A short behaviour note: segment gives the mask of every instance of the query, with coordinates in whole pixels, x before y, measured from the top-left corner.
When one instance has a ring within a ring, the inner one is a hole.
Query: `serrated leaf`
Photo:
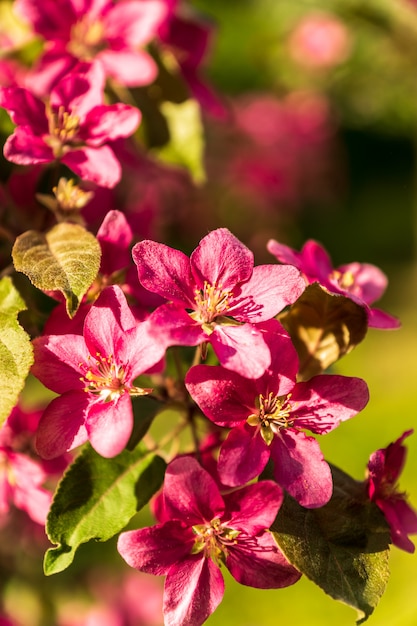
[[[82,298],[96,277],[100,266],[101,249],[97,239],[80,225],[68,223],[62,223],[55,226],[46,233],[31,230],[24,233],[17,238],[13,247],[12,254],[15,269],[27,275],[33,284],[38,288],[44,291],[59,291],[65,296],[67,312],[71,318],[75,315]]]
[[[200,108],[198,104],[195,100],[189,99],[182,103],[178,104],[168,101],[161,104],[160,108],[168,126],[170,138],[169,143],[155,151],[158,157],[166,163],[182,166],[188,169],[195,183],[200,184],[204,182],[206,178],[203,162],[204,154],[204,131],[201,119]]]
[[[26,309],[25,304],[8,276],[0,280],[0,384],[1,388],[0,401],[0,425],[6,419],[17,402],[20,393],[23,387],[33,361],[33,351],[29,336],[19,324],[17,318],[19,312]]]
[[[367,331],[367,315],[365,309],[346,297],[329,293],[316,283],[308,286],[300,297],[279,319],[290,335],[292,339],[300,360],[299,375],[300,380],[307,380],[313,376],[321,373],[344,355],[351,351],[354,347],[364,339]]]
[[[44,570],[46,575],[57,573],[67,568],[72,563],[78,546],[91,540],[106,541],[123,529],[136,512],[140,510],[161,486],[165,470],[165,463],[161,457],[147,452],[142,446],[132,451],[126,450],[114,458],[106,459],[98,454],[88,445],[83,452],[74,462],[65,474],[58,488],[48,515],[46,530],[50,541],[57,545],[46,552],[44,562]]]
[[[364,622],[372,613],[384,591],[389,577],[388,558],[389,554],[390,532],[384,517],[378,507],[367,498],[364,484],[356,481],[337,468],[332,467],[334,490],[332,498],[328,504],[318,509],[307,509],[302,507],[292,498],[286,495],[284,502],[271,529],[279,546],[291,563],[332,597],[358,610],[358,624]]]

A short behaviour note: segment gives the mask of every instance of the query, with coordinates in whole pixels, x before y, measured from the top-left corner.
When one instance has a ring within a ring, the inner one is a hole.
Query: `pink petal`
[[[167,518],[181,520],[188,525],[200,524],[204,521],[209,522],[215,517],[221,517],[224,511],[224,503],[214,479],[206,472],[194,458],[186,456],[172,461],[168,467],[165,475],[164,492],[164,509]]]
[[[331,259],[324,247],[314,240],[308,240],[304,245],[301,252],[302,258],[302,264],[301,271],[309,278],[310,282],[318,281],[319,282],[325,282],[333,270]]]
[[[244,378],[239,375],[220,366],[197,365],[191,368],[186,375],[185,384],[188,391],[207,417],[215,423],[221,426],[233,427],[246,420],[256,410],[255,401],[257,397],[255,381]]]
[[[133,412],[130,398],[128,394],[124,394],[116,400],[108,402],[98,401],[90,405],[86,419],[85,424],[89,439],[92,446],[100,455],[106,458],[111,458],[122,452],[129,440],[133,427]]]
[[[60,160],[82,179],[88,180],[104,187],[112,188],[120,181],[121,175],[121,167],[112,150],[109,146],[103,146],[96,148],[85,147],[73,150],[64,155]]]
[[[243,424],[243,425],[232,429],[221,448],[218,463],[218,469],[219,477],[222,483],[233,487],[240,486],[245,484],[260,474],[266,465],[270,457],[270,450],[264,441],[256,428]]]
[[[109,275],[116,271],[126,267],[131,263],[131,257],[129,247],[133,237],[133,233],[125,216],[121,211],[115,210],[110,210],[106,215],[97,233],[97,239],[101,245],[102,255],[100,271],[104,274]]]
[[[230,514],[230,526],[243,532],[249,535],[255,535],[269,528],[274,521],[283,500],[283,493],[281,488],[274,482],[270,480],[265,480],[242,488],[223,496],[226,506],[226,510],[224,516],[225,521]],[[264,506],[267,501],[268,506]]]
[[[134,48],[141,46],[149,42],[155,35],[160,24],[167,16],[167,7],[166,3],[160,0],[129,0],[131,1],[116,5],[108,12],[104,21],[105,27],[105,35],[107,40],[122,43],[124,46]]]
[[[112,105],[105,105],[97,106],[90,110],[87,114],[80,132],[80,137],[83,138],[88,145],[95,147],[112,140],[129,136],[134,133],[140,122],[141,116],[139,110],[134,107],[121,103],[117,103]]]
[[[155,324],[152,317],[141,322],[137,322],[136,327],[126,331],[125,336],[119,343],[118,352],[121,362],[129,364],[130,374],[133,379],[145,372],[149,372],[156,365],[156,373],[161,372],[164,368],[162,363],[162,369],[158,364],[164,357],[166,349],[166,344],[163,337],[159,336],[159,329]]]
[[[155,575],[166,575],[171,568],[188,557],[193,560],[202,558],[201,556],[191,557],[191,551],[195,541],[195,535],[191,528],[187,528],[179,521],[168,521],[161,525],[122,533],[119,537],[117,547],[120,554],[130,566],[140,571]]]
[[[87,441],[87,434],[84,425],[85,416],[91,399],[87,393],[81,391],[79,392],[69,392],[51,401],[51,402],[45,410],[40,421],[36,436],[36,449],[40,456],[46,459],[51,459],[77,447]]]
[[[302,432],[289,429],[282,429],[280,435],[275,435],[271,445],[271,458],[274,463],[274,476],[279,485],[280,485],[303,506],[307,508],[316,508],[325,505],[331,498],[333,487],[331,471],[322,454],[318,442],[312,437],[308,437]]]
[[[295,385],[292,391],[290,402],[292,410],[291,417],[296,419],[296,428],[305,428],[315,433],[323,434],[329,432],[335,428],[342,422],[354,416],[365,407],[369,399],[369,393],[367,385],[361,378],[324,374],[313,378],[306,382],[302,382]]]
[[[285,558],[279,549],[270,533],[266,532],[260,536],[249,538],[246,544],[238,539],[237,545],[230,550],[226,560],[226,565],[235,579],[241,584],[261,589],[282,588],[294,584],[301,577],[301,573],[296,570]]]
[[[7,88],[0,88],[0,106],[7,110],[13,122],[16,124],[30,127],[31,131],[33,135],[42,135],[48,132],[48,126],[45,109],[45,104],[26,89],[18,87],[11,87]]]
[[[390,330],[398,329],[401,325],[400,320],[396,317],[376,308],[368,309],[368,326],[373,328],[377,328],[381,329]]]
[[[267,250],[273,255],[282,263],[292,265],[302,271],[302,257],[301,253],[293,249],[286,245],[280,243],[274,239],[270,239],[267,244]]]
[[[417,513],[410,506],[405,499],[395,499],[377,500],[377,504],[384,514],[386,520],[390,527],[391,533],[391,538],[394,545],[410,553],[414,553],[415,547],[412,541],[408,538],[408,534],[417,534]]]
[[[137,266],[139,280],[145,288],[167,299],[182,304],[187,308],[195,308],[195,284],[190,271],[190,259],[180,251],[150,240],[144,240],[133,247],[132,253],[133,259]]]
[[[247,324],[237,326],[222,324],[217,324],[213,332],[209,337],[210,342],[219,360],[221,365],[227,369],[234,371],[247,378],[258,378],[262,376],[271,363],[271,353],[264,339],[263,333],[253,325]]]
[[[231,290],[239,283],[244,282],[251,277],[253,268],[253,253],[226,228],[220,228],[211,232],[201,240],[198,246],[191,255],[190,262],[195,280],[199,287],[203,286],[205,281],[212,285],[220,287],[225,290]]]
[[[59,335],[42,336],[33,340],[34,354],[35,360],[32,366],[31,372],[47,387],[57,393],[64,393],[72,389],[83,390],[84,384],[80,379],[83,373],[80,363],[87,363],[89,356],[83,337],[76,335],[67,334],[64,338]]]
[[[238,297],[233,298],[228,314],[238,320],[254,323],[266,321],[272,318],[288,305],[295,302],[305,289],[305,282],[297,269],[289,265],[263,265],[254,267],[252,276],[248,281],[241,285]]]
[[[134,87],[148,85],[154,81],[158,73],[158,68],[155,62],[147,52],[140,50],[109,50],[102,51],[97,57],[97,61],[101,63],[106,74],[113,77],[122,85]]]
[[[14,9],[23,20],[30,22],[33,26],[35,31],[41,34],[48,40],[52,40],[56,38],[69,38],[70,29],[76,18],[70,2],[65,2],[65,8],[55,0],[44,0],[40,3],[39,0],[16,0]]]
[[[25,85],[28,89],[39,97],[44,98],[48,98],[53,88],[60,80],[71,72],[79,63],[78,59],[68,53],[63,42],[50,42],[48,47],[43,53],[35,65],[26,76],[24,81]]]
[[[209,339],[198,323],[194,321],[186,311],[182,307],[172,303],[168,303],[157,308],[151,315],[151,321],[155,328],[158,328],[158,338],[160,342],[166,346],[179,345],[195,346],[200,344]]]
[[[103,356],[111,356],[118,357],[116,346],[122,338],[125,330],[136,326],[136,320],[126,300],[126,298],[121,288],[117,284],[106,288],[102,291],[99,297],[90,309],[86,317],[84,325],[84,338],[88,349],[91,355],[95,357],[98,353]]]
[[[174,567],[168,575],[165,583],[164,600],[164,620],[165,626],[201,626],[220,604],[224,594],[224,582],[220,569],[210,558],[190,558]]]
[[[30,128],[25,126],[15,128],[14,133],[7,138],[4,147],[4,155],[7,160],[20,165],[31,165],[39,163],[47,163],[55,161],[55,157],[51,148],[45,142],[42,138],[33,135]]]

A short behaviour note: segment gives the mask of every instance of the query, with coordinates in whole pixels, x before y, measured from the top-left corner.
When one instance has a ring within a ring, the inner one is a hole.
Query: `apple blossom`
[[[225,485],[236,486],[244,484],[260,474],[270,458],[274,463],[274,476],[277,482],[305,507],[313,508],[325,505],[332,495],[332,480],[329,466],[325,461],[315,438],[306,435],[303,431],[307,429],[316,434],[325,434],[337,427],[341,422],[355,416],[368,402],[368,392],[366,383],[358,378],[335,375],[318,375],[306,382],[297,383],[298,357],[289,337],[274,319],[262,325],[266,332],[266,339],[271,351],[271,365],[259,379],[247,380],[237,373],[228,371],[220,366],[197,365],[188,371],[185,381],[188,391],[207,417],[215,423],[232,429],[220,449],[218,465],[219,478]]]
[[[162,518],[157,526],[121,533],[118,542],[118,550],[129,565],[141,571],[158,575],[166,575],[164,594],[164,610],[165,626],[200,626],[214,611],[223,598],[224,584],[220,569],[221,564],[226,565],[233,577],[242,584],[258,588],[282,588],[295,583],[301,575],[285,559],[268,531],[282,502],[282,490],[273,481],[263,481],[222,496],[213,478],[192,457],[183,457],[171,462],[167,469],[164,482]]]
[[[298,271],[288,266],[263,265],[254,267],[253,253],[225,228],[220,228],[209,233],[188,258],[184,253],[157,242],[146,240],[135,245],[132,252],[138,271],[139,279],[144,287],[170,301],[155,311],[155,319],[164,335],[167,345],[197,345],[210,343],[223,366],[249,377],[259,377],[270,363],[270,354],[262,333],[255,325],[272,318],[287,305],[295,301],[304,290],[304,282]]]
[[[392,541],[394,545],[412,554],[416,548],[408,537],[409,534],[417,534],[417,513],[409,504],[404,493],[400,492],[397,486],[397,482],[405,463],[406,451],[403,441],[412,434],[414,430],[407,430],[397,440],[384,449],[380,449],[371,454],[368,464],[368,471],[367,486],[370,499],[376,503],[383,513],[390,527]]]
[[[371,264],[354,262],[333,268],[330,257],[324,248],[317,242],[313,240],[308,240],[299,252],[271,238],[267,245],[268,251],[276,257],[280,262],[297,267],[304,275],[307,284],[318,282],[331,293],[339,294],[349,298],[366,309],[369,327],[384,329],[394,329],[399,327],[400,323],[397,318],[379,309],[369,306],[383,295],[388,281],[384,273],[377,267]]]
[[[127,304],[125,297],[119,286],[112,286],[104,290],[85,318],[83,336],[74,334],[42,336],[34,340],[35,360],[32,371],[46,386],[60,395],[51,402],[45,410],[38,426],[36,444],[39,454],[46,458],[52,458],[89,440],[98,453],[106,457],[112,457],[120,453],[127,444],[133,428],[133,414],[129,396],[139,396],[149,394],[152,389],[143,389],[134,385],[134,379],[158,363],[164,355],[164,349],[154,336],[151,319],[137,323]]]

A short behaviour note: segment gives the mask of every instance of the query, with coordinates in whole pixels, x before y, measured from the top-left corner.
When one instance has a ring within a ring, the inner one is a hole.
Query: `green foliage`
[[[95,237],[81,226],[69,223],[60,223],[44,234],[33,230],[25,232],[16,239],[12,252],[15,269],[27,275],[33,284],[38,288],[44,291],[59,291],[65,296],[67,312],[70,317],[74,316],[84,295],[96,277],[99,269],[101,253],[100,245]]]
[[[358,610],[358,624],[363,623],[372,613],[384,592],[389,576],[388,558],[389,554],[390,533],[382,513],[367,497],[363,483],[356,481],[336,467],[332,467],[334,490],[332,498],[328,504],[318,509],[307,509],[302,507],[291,497],[287,496],[272,527],[273,534],[278,544],[291,563],[332,597]]]
[[[176,104],[171,102],[165,102],[160,105],[161,110],[167,122],[169,131],[170,139],[169,143],[157,150],[157,155],[161,160],[170,164],[182,166],[189,170],[190,175],[196,184],[202,184],[205,180],[205,174],[203,162],[204,150],[204,135],[199,104],[194,100],[190,99],[180,104]]]
[[[70,467],[64,476],[55,495],[48,517],[46,529],[50,541],[57,545],[45,553],[44,570],[46,575],[57,573],[67,568],[72,562],[79,546],[93,539],[97,541],[106,541],[123,529],[137,511],[141,509],[161,486],[165,470],[165,464],[161,457],[149,453],[141,445],[132,451],[125,450],[115,458],[107,459],[100,456],[88,445],[83,452]]]
[[[17,316],[19,312],[26,309],[26,305],[15,288],[10,278],[4,277],[0,282],[0,385],[2,391],[0,397],[0,425],[7,418],[15,404],[23,387],[33,361],[33,352],[29,337],[17,321]]]

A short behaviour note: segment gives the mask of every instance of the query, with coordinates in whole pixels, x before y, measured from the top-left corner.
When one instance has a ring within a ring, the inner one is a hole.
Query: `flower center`
[[[206,281],[204,281],[203,289],[196,289],[194,298],[196,305],[196,311],[190,315],[202,324],[206,324],[210,325],[217,317],[223,315],[230,308],[229,300],[234,294],[230,291],[223,290],[222,285],[212,285]]]
[[[79,368],[87,370],[85,375],[79,379],[85,384],[84,391],[96,395],[104,402],[111,402],[117,399],[126,392],[133,396],[138,396],[145,395],[152,392],[151,388],[143,389],[129,384],[125,366],[116,364],[113,355],[105,356],[97,353],[95,357],[95,362],[87,365],[81,363]]]
[[[261,393],[256,401],[259,407],[257,413],[252,414],[247,418],[247,422],[250,426],[254,426],[260,429],[261,435],[267,445],[271,445],[274,435],[279,433],[280,429],[294,426],[293,422],[290,418],[291,412],[291,406],[289,402],[291,394],[283,396],[277,396],[270,392],[266,397]]]
[[[104,24],[99,20],[91,21],[86,17],[74,24],[71,30],[71,39],[67,46],[68,51],[79,59],[89,61],[93,60],[97,53],[106,48],[104,40]]]
[[[50,110],[48,117],[49,119],[49,135],[46,139],[46,141],[53,151],[56,158],[60,158],[64,152],[64,146],[67,144],[74,144],[76,140],[79,129],[79,117],[73,113],[66,111],[63,105],[60,105],[57,111]]]
[[[338,270],[334,270],[329,276],[330,280],[334,280],[339,286],[341,288],[347,291],[352,291],[352,287],[354,287],[355,283],[355,277],[351,271],[347,271],[343,273]]]
[[[203,552],[205,557],[210,558],[218,564],[225,561],[228,554],[228,547],[235,545],[237,541],[240,531],[228,527],[217,518],[214,518],[210,523],[192,526],[192,529],[196,537],[191,553],[196,554]]]

